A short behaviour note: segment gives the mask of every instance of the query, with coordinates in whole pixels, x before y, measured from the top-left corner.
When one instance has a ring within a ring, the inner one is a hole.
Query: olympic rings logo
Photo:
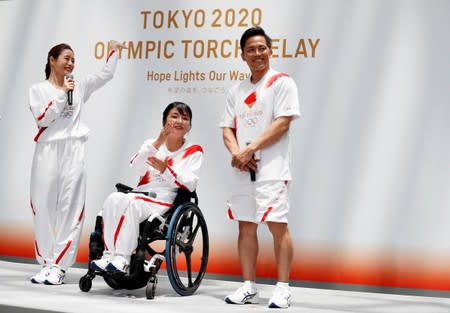
[[[61,112],[60,116],[63,118],[69,119],[70,118],[73,116],[73,110],[71,107],[70,109],[66,109],[62,112]]]
[[[258,118],[256,117],[252,117],[254,118],[247,118],[246,121],[246,125],[250,127],[254,127],[257,123],[258,122]]]

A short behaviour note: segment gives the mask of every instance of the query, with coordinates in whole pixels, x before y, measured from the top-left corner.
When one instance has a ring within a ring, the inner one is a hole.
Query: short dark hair
[[[272,44],[272,40],[265,32],[262,28],[258,26],[259,27],[252,27],[246,30],[241,37],[240,42],[241,51],[244,52],[244,48],[247,40],[251,37],[256,36],[263,36],[265,39],[268,47],[271,48]]]
[[[63,43],[61,43],[51,48],[49,52],[48,53],[47,59],[47,63],[45,67],[45,71],[46,79],[48,79],[50,75],[51,71],[50,62],[50,57],[52,57],[55,59],[57,59],[62,52],[67,49],[71,50],[73,53],[73,49],[70,46],[70,45]]]
[[[192,125],[192,112],[190,107],[186,104],[182,102],[176,101],[174,102],[173,102],[168,105],[167,106],[163,112],[163,125],[165,125],[169,112],[174,108],[176,108],[180,114],[187,115],[188,115],[190,121],[191,127]]]

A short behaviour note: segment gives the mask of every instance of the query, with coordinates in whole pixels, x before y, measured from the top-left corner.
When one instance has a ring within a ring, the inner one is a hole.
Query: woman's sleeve
[[[34,86],[29,89],[29,103],[30,109],[39,127],[48,127],[51,123],[59,118],[62,111],[63,111],[67,101],[67,94],[62,90],[58,91],[53,98],[49,99],[45,99],[41,94],[38,87]]]
[[[153,146],[153,144],[155,140],[154,139],[150,139],[150,140],[145,141],[141,146],[138,152],[134,155],[130,161],[130,167],[131,167],[136,170],[137,173],[141,175],[147,171],[150,167],[147,163],[147,158],[156,154],[158,150]]]
[[[169,164],[163,175],[164,178],[175,183],[179,188],[183,188],[191,192],[193,192],[197,187],[203,156],[203,151],[201,147],[197,145],[193,147],[196,148],[196,151],[188,156],[183,165],[179,167],[177,173]]]
[[[84,82],[85,86],[85,91],[83,97],[83,102],[86,102],[92,94],[92,93],[103,86],[109,81],[113,78],[117,64],[118,60],[118,52],[115,50],[111,50],[106,62],[106,63],[103,67],[98,73],[89,75],[85,78]]]

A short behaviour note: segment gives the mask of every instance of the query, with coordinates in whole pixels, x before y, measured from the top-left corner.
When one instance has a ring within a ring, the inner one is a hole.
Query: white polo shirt
[[[286,74],[270,69],[258,83],[252,84],[249,78],[234,86],[228,92],[226,107],[220,122],[220,126],[235,129],[238,143],[242,149],[249,142],[258,138],[275,119],[282,116],[291,116],[295,119],[300,116],[300,112],[297,87],[294,81]],[[292,180],[290,166],[291,158],[291,148],[289,131],[274,144],[258,152],[256,158],[260,159],[256,176],[256,182],[274,180]],[[249,173],[233,168],[232,173],[232,181],[236,183],[250,181]]]

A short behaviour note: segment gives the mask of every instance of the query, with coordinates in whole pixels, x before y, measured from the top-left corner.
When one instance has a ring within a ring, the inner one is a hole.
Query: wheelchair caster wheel
[[[88,292],[91,289],[92,285],[92,279],[90,276],[86,275],[84,276],[82,276],[79,281],[79,286],[80,290],[84,292]]]
[[[156,276],[151,278],[147,284],[146,289],[146,295],[147,299],[154,299],[156,291],[156,287],[158,280]]]

